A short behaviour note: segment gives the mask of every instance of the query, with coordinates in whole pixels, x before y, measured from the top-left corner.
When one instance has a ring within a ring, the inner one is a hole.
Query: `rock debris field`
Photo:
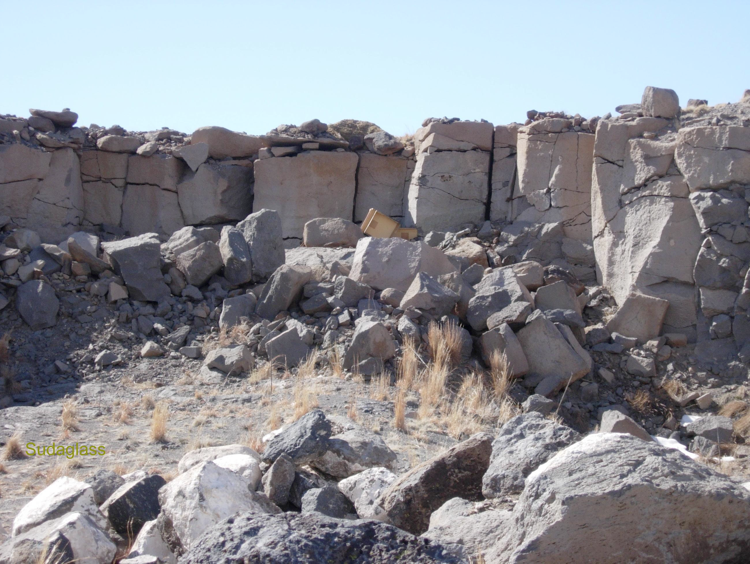
[[[690,100],[683,106],[674,90],[647,86],[641,100],[599,118],[530,110],[524,124],[497,125],[450,118],[428,118],[414,135],[396,137],[367,121],[282,125],[262,136],[211,126],[186,134],[167,128],[146,132],[78,125],[75,111],[30,110],[30,117],[0,116],[0,564],[46,563],[129,564],[289,563],[750,562],[750,213],[750,90],[735,104]],[[392,237],[374,237],[393,222]]]

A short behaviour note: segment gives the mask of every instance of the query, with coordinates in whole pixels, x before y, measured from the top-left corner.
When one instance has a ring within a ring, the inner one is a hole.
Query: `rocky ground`
[[[747,368],[738,361],[720,365],[680,334],[661,335],[660,301],[636,296],[620,306],[585,274],[591,270],[503,259],[500,229],[489,222],[454,233],[430,233],[423,242],[365,238],[353,224],[340,220],[314,220],[305,233],[316,245],[284,251],[277,214],[261,210],[233,228],[183,228],[165,243],[147,235],[117,241],[110,235],[78,233],[59,245],[42,245],[30,229],[4,232],[1,250],[5,299],[0,314],[4,390],[0,400],[0,441],[5,450],[0,475],[0,535],[17,534],[0,549],[0,562],[20,561],[19,535],[28,535],[25,555],[35,554],[54,532],[65,534],[74,557],[102,562],[138,552],[168,561],[215,562],[216,535],[239,539],[248,529],[279,543],[275,552],[239,542],[231,555],[271,561],[342,559],[391,562],[402,546],[405,561],[519,561],[529,550],[540,562],[554,557],[559,525],[569,536],[565,550],[576,551],[575,517],[555,518],[551,501],[537,521],[523,521],[541,495],[556,495],[586,515],[584,497],[598,477],[570,461],[579,456],[606,461],[602,473],[612,473],[601,502],[618,497],[617,469],[638,459],[654,462],[632,474],[631,504],[646,512],[682,511],[706,530],[720,529],[704,555],[730,558],[740,554],[749,541],[727,523],[738,518],[725,500],[748,504],[748,429]],[[104,448],[97,456],[25,456],[31,442],[37,447],[82,445]],[[637,518],[598,516],[635,539]],[[688,485],[679,500],[658,497],[673,488],[670,476],[682,473]],[[666,530],[657,529],[653,550],[670,552]],[[239,512],[244,515],[199,538],[210,525]],[[122,525],[133,520],[145,527],[138,541]],[[285,531],[297,531],[309,544],[288,543]],[[539,480],[529,475],[559,450],[570,447],[542,468]],[[358,554],[327,552],[339,544],[357,547]],[[524,539],[526,529],[540,531],[537,546]],[[693,506],[722,517],[709,524]],[[357,516],[390,523],[343,521]],[[341,542],[322,542],[324,529]],[[604,535],[603,546],[617,546],[619,541]],[[558,477],[583,472],[570,482]]]

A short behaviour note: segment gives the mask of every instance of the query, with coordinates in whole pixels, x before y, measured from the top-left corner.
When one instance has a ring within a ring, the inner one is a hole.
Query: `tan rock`
[[[260,137],[236,133],[223,127],[213,126],[206,126],[198,129],[191,135],[191,144],[206,143],[209,149],[209,157],[216,159],[223,159],[229,157],[248,157],[257,154],[259,150],[263,145]]]
[[[394,156],[384,156],[367,153],[362,153],[359,157],[359,166],[357,172],[357,189],[354,220],[360,222],[364,220],[371,207],[388,216],[398,220],[404,216],[404,199],[411,177],[410,170],[411,162],[405,158]]]
[[[253,194],[253,169],[242,166],[203,163],[197,168],[197,172],[188,172],[177,186],[179,204],[185,223],[189,225],[210,224],[241,220],[251,213]]]

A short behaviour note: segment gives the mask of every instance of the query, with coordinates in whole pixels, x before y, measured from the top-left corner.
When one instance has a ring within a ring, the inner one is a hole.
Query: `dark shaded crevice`
[[[354,177],[354,195],[353,199],[351,215],[350,219],[353,223],[356,218],[356,208],[358,193],[358,182],[359,172],[361,164],[361,159],[359,153],[354,153],[357,157],[357,164],[355,168]]]
[[[489,162],[487,194],[485,209],[485,221],[490,221],[491,217],[492,193],[492,178],[495,161],[495,155],[494,151],[495,147],[494,143],[495,135],[495,129],[493,125],[492,130],[491,146]]]

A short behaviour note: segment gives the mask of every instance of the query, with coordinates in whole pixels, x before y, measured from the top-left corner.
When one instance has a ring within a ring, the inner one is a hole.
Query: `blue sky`
[[[26,116],[29,108],[58,109],[69,107],[80,114],[79,124],[119,125],[132,130],[148,130],[168,126],[187,132],[204,125],[218,125],[259,135],[282,123],[298,123],[314,117],[330,123],[347,117],[372,121],[396,135],[415,131],[426,117],[484,118],[496,124],[525,120],[526,110],[562,110],[589,116],[605,114],[619,104],[639,101],[645,85],[675,88],[683,106],[689,98],[705,98],[712,104],[738,100],[750,85],[750,42],[747,38],[750,1],[593,1],[589,2],[501,1],[321,1],[273,0],[237,2],[149,1],[44,2],[0,0],[0,13],[4,22],[0,75],[0,112]]]

